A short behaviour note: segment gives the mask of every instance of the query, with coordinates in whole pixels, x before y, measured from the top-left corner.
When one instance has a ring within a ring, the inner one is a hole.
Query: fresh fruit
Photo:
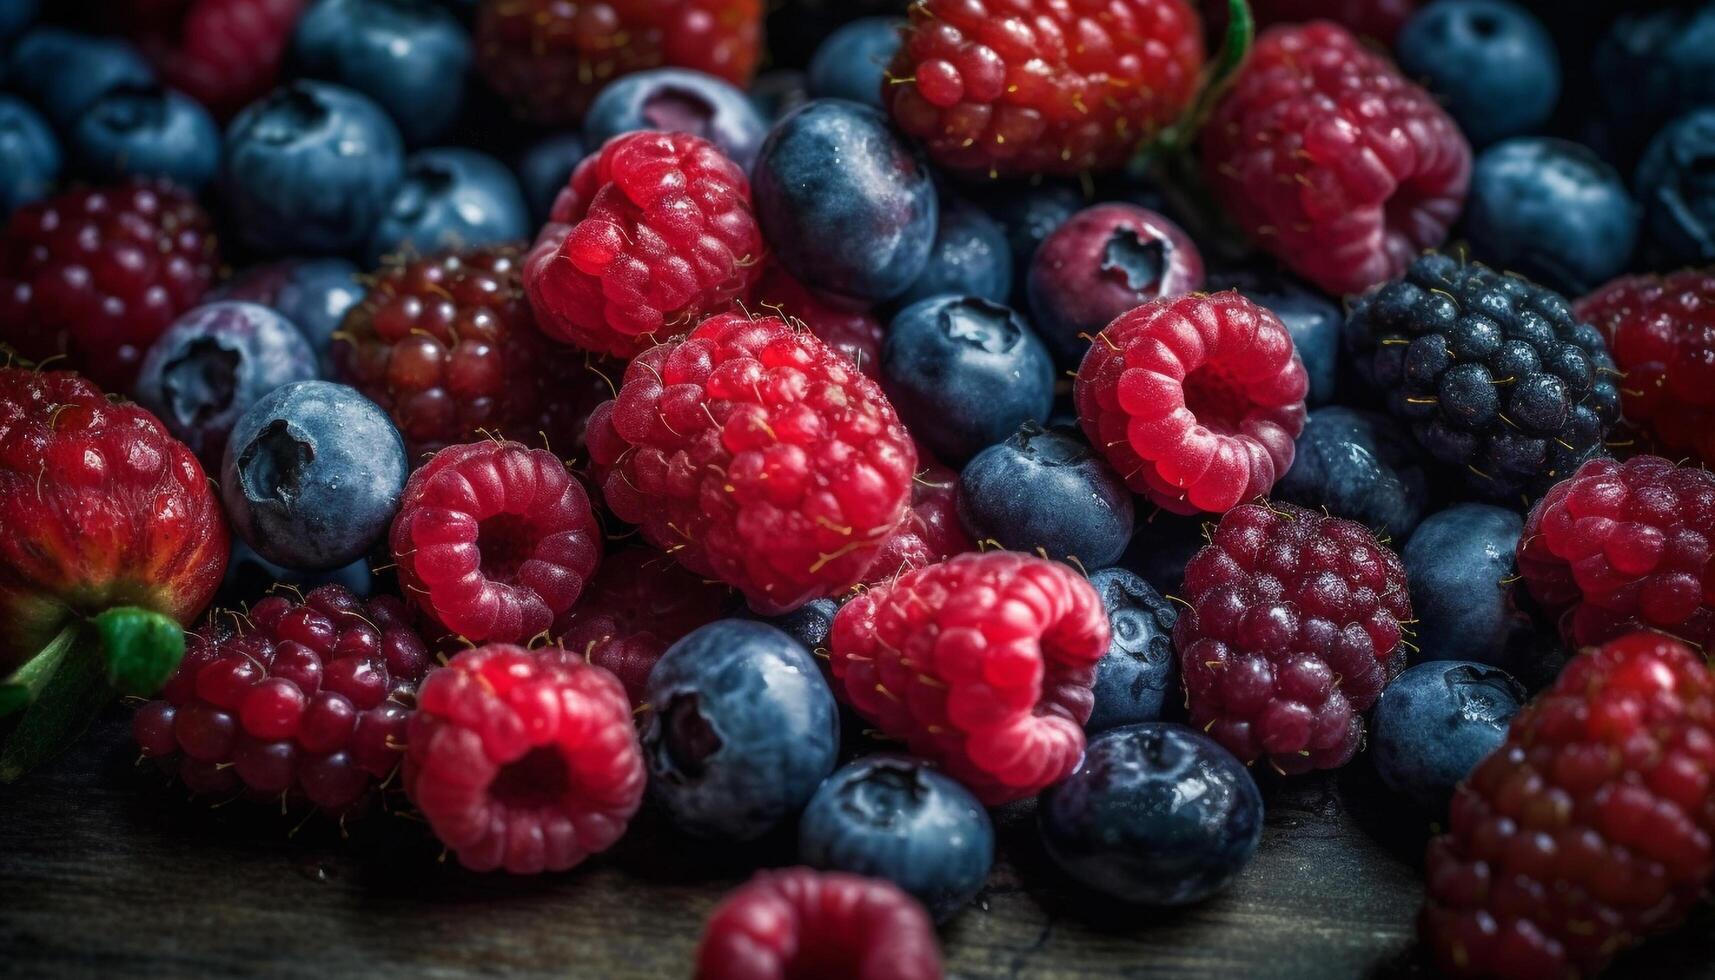
[[[1308,378],[1285,328],[1273,314],[1234,292],[1154,300],[1124,314],[1100,332],[1078,370],[1073,393],[1084,432],[1132,489],[1172,513],[1223,512],[1240,502],[1264,495],[1293,463],[1293,441],[1303,429]]]
[[[419,146],[445,138],[458,118],[474,50],[468,33],[445,5],[387,0],[324,0],[309,5],[292,34],[289,59],[300,75],[341,84],[369,96],[389,113],[409,145]]]
[[[982,451],[965,466],[958,479],[958,517],[972,539],[1091,568],[1106,567],[1121,555],[1132,536],[1134,517],[1132,497],[1120,478],[1075,430],[1040,427],[1029,421],[1006,440]]]
[[[1499,667],[1532,681],[1537,648],[1535,623],[1515,600],[1516,567],[1514,556],[1524,523],[1516,511],[1481,503],[1461,503],[1426,517],[1401,552],[1417,623],[1414,627],[1419,651],[1413,658],[1421,661],[1468,660]]]
[[[527,146],[515,163],[522,189],[528,202],[533,224],[539,226],[547,221],[556,198],[569,181],[576,166],[585,157],[585,145],[581,136],[574,132],[548,134]]]
[[[1010,247],[1003,227],[984,211],[961,199],[942,195],[934,241],[922,273],[896,300],[901,306],[932,297],[949,294],[980,298],[1004,304],[1012,292],[1014,272]]]
[[[881,348],[885,334],[882,323],[862,305],[818,294],[793,278],[777,261],[771,261],[753,288],[749,306],[773,313],[790,322],[800,322],[813,334],[830,347],[848,357],[862,374],[874,378],[878,376]]]
[[[769,127],[745,93],[727,81],[698,71],[676,68],[656,68],[625,76],[601,89],[583,120],[582,134],[586,145],[599,148],[615,137],[632,131],[647,130],[689,134],[710,142],[743,170],[748,170]]]
[[[271,307],[296,326],[317,353],[324,377],[333,376],[332,338],[347,313],[364,295],[366,289],[359,281],[359,269],[349,261],[338,257],[308,260],[285,260],[257,265],[236,276],[209,295],[209,299],[247,301]]]
[[[362,559],[327,572],[302,572],[285,568],[264,559],[240,539],[234,538],[226,570],[216,601],[222,605],[238,606],[279,587],[291,586],[303,592],[328,584],[338,585],[365,599],[378,591],[377,577],[371,572],[367,559]]]
[[[406,159],[403,175],[370,236],[366,251],[369,264],[381,264],[386,257],[428,255],[448,250],[504,245],[525,239],[533,226],[517,180],[511,170],[492,156],[469,149],[454,147],[420,150]]]
[[[1463,134],[1434,100],[1341,26],[1321,21],[1273,27],[1260,35],[1248,61],[1201,132],[1203,168],[1213,193],[1255,242],[1328,293],[1354,293],[1399,275],[1418,251],[1440,245],[1464,204],[1471,168],[1471,151]]]
[[[418,708],[409,721],[403,783],[410,800],[420,809],[437,837],[471,870],[527,874],[566,870],[615,843],[642,802],[647,781],[625,691],[613,675],[583,662],[580,656],[553,648],[533,651],[501,643],[464,651],[425,678],[418,692]]]
[[[64,159],[59,144],[47,122],[27,103],[11,96],[0,95],[0,220],[19,207],[41,199],[50,193],[59,175]]]
[[[1095,666],[1108,646],[1110,631],[1099,596],[1078,573],[1059,563],[1009,552],[966,553],[874,587],[847,602],[836,616],[830,640],[832,670],[845,700],[887,736],[906,741],[913,755],[932,760],[990,806],[1028,796],[1072,772],[1085,745],[1081,726],[1090,713]]]
[[[1437,96],[1472,144],[1480,148],[1504,138],[1539,131],[1553,113],[1560,95],[1561,69],[1553,40],[1540,20],[1524,7],[1507,0],[1444,0],[1427,6],[1407,23],[1397,39],[1396,52],[1401,70]]]
[[[1094,571],[1088,578],[1100,597],[1112,631],[1109,647],[1098,664],[1094,686],[1094,705],[1084,730],[1092,734],[1121,726],[1158,720],[1177,686],[1177,663],[1172,644],[1172,630],[1178,610],[1146,580],[1120,567]]]
[[[196,193],[215,177],[219,163],[220,136],[213,120],[199,103],[176,91],[155,86],[116,86],[91,104],[69,135],[67,148],[80,173],[99,181],[119,181],[131,177],[165,179]]]
[[[933,564],[977,547],[962,525],[957,512],[959,474],[933,461],[919,448],[918,455],[922,468],[913,475],[910,507],[903,521],[883,543],[864,579],[870,583],[888,580],[908,570]]]
[[[1334,21],[1362,38],[1371,39],[1385,46],[1393,43],[1396,35],[1418,6],[1419,0],[1250,0],[1257,25],[1265,26],[1282,23],[1297,23],[1319,19]],[[1205,0],[1204,9],[1213,24],[1225,10],[1224,0]]]
[[[113,89],[129,85],[146,86],[156,81],[155,74],[135,47],[121,39],[77,33],[50,26],[41,26],[24,34],[8,51],[6,80],[8,86],[38,108],[62,132],[74,127],[97,99]]]
[[[267,92],[275,84],[293,29],[307,4],[304,0],[194,0],[172,4],[173,16],[137,27],[136,36],[140,47],[160,71],[164,81],[208,107],[218,118],[225,119]],[[114,5],[125,8],[124,0]]]
[[[978,199],[1004,229],[1013,252],[1014,300],[1022,305],[1028,300],[1024,295],[1028,269],[1041,242],[1074,214],[1085,207],[1083,195],[1076,186],[1054,181],[1045,181],[1038,183],[1002,182],[988,185]]]
[[[1508,723],[1525,699],[1525,689],[1500,668],[1469,661],[1426,661],[1404,671],[1385,688],[1372,713],[1368,738],[1370,752],[1380,778],[1391,789],[1439,819],[1444,812],[1457,784],[1504,741]]]
[[[1335,402],[1337,389],[1346,366],[1341,363],[1341,339],[1345,316],[1342,306],[1318,291],[1308,288],[1292,278],[1278,273],[1248,269],[1209,272],[1206,289],[1210,292],[1236,290],[1257,305],[1272,312],[1287,330],[1308,376],[1307,407],[1313,409]]]
[[[836,595],[857,582],[906,513],[917,455],[885,396],[842,355],[778,318],[731,313],[707,319],[687,336],[645,352],[629,364],[616,398],[597,408],[587,429],[594,475],[607,506],[621,520],[641,524],[643,537],[695,573],[716,578],[742,591],[753,609],[764,614],[782,613],[817,597]]]
[[[812,54],[806,72],[806,85],[812,98],[836,98],[866,104],[878,109],[885,109],[884,96],[887,68],[901,45],[901,33],[908,21],[896,16],[858,17],[829,32]]]
[[[1663,128],[1649,143],[1638,167],[1634,182],[1643,213],[1643,228],[1653,248],[1663,254],[1659,265],[1715,263],[1715,183],[1708,175],[1715,162],[1715,109],[1705,108],[1684,115]]]
[[[1402,561],[1358,524],[1289,505],[1264,503],[1237,506],[1222,516],[1207,545],[1186,567],[1182,596],[1188,607],[1176,622],[1174,633],[1192,723],[1248,764],[1263,757],[1284,774],[1341,767],[1355,755],[1363,730],[1363,715],[1405,663],[1403,636],[1413,615]]]
[[[1659,9],[1627,8],[1621,10],[1601,38],[1592,63],[1593,86],[1602,119],[1622,153],[1634,153],[1671,118],[1715,101],[1715,10],[1699,5],[1676,5]]]
[[[1391,417],[1368,411],[1332,406],[1310,412],[1295,443],[1293,464],[1277,481],[1274,497],[1355,521],[1386,538],[1408,540],[1425,512],[1430,496],[1428,480],[1409,432]]]

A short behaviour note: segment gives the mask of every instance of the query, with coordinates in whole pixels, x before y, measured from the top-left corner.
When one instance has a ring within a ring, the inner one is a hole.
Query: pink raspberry
[[[913,478],[911,507],[905,519],[882,545],[864,580],[872,584],[887,581],[907,571],[927,566],[977,548],[958,517],[956,504],[959,474],[928,457],[926,451],[918,446],[918,457],[923,466]]]

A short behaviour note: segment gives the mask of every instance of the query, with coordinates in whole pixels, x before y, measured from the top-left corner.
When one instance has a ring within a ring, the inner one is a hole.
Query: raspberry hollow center
[[[508,807],[521,809],[553,805],[565,797],[573,784],[565,758],[554,746],[540,746],[532,749],[518,759],[501,767],[490,785],[489,793],[494,800]]]
[[[512,584],[516,582],[520,566],[531,558],[538,535],[528,517],[512,514],[500,514],[483,519],[478,526],[478,549],[481,555],[481,572],[484,578],[494,582]]]
[[[1242,388],[1225,373],[1212,365],[1204,365],[1191,372],[1183,383],[1183,396],[1186,407],[1201,425],[1218,434],[1237,434],[1250,400]]]

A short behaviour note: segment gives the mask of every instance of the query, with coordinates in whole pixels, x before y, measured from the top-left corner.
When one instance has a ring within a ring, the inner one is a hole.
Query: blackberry
[[[1528,504],[1593,456],[1602,454],[1605,435],[1619,417],[1618,372],[1597,328],[1575,318],[1570,303],[1560,294],[1516,275],[1429,252],[1412,262],[1404,276],[1353,302],[1345,334],[1360,376],[1384,395],[1390,411],[1408,423],[1421,446],[1440,463],[1464,469],[1465,483],[1479,496],[1496,502]]]

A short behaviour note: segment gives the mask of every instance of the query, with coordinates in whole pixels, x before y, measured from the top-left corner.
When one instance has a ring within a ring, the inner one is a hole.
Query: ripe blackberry
[[[1715,680],[1701,656],[1658,633],[1633,633],[1573,658],[1551,689],[1514,716],[1506,742],[1475,769],[1453,798],[1448,833],[1431,841],[1427,853],[1428,896],[1419,921],[1420,934],[1443,972],[1456,977],[1585,977],[1597,975],[1615,953],[1679,922],[1701,901],[1715,871],[1715,793]]]
[[[396,598],[379,596],[366,602],[339,585],[323,585],[295,602],[277,594],[264,597],[245,613],[218,610],[203,627],[188,636],[185,656],[158,698],[141,706],[133,721],[133,733],[144,755],[155,759],[199,795],[242,793],[258,798],[301,798],[330,813],[344,813],[364,800],[368,791],[389,777],[398,764],[416,685],[429,665],[426,647],[409,626],[409,612]]]
[[[1346,337],[1360,375],[1384,396],[1392,413],[1409,423],[1419,443],[1439,462],[1463,471],[1464,482],[1481,497],[1508,504],[1533,500],[1602,449],[1605,437],[1619,416],[1618,374],[1598,330],[1574,317],[1569,303],[1555,291],[1475,263],[1463,264],[1444,254],[1429,253],[1413,261],[1404,276],[1355,301],[1347,318]]]
[[[1412,617],[1403,562],[1360,525],[1287,504],[1244,504],[1226,512],[1204,548],[1186,565],[1183,588],[1189,609],[1173,626],[1192,722],[1247,763],[1265,756],[1283,774],[1340,767],[1354,756],[1363,731],[1363,715],[1406,662],[1401,636]]]

